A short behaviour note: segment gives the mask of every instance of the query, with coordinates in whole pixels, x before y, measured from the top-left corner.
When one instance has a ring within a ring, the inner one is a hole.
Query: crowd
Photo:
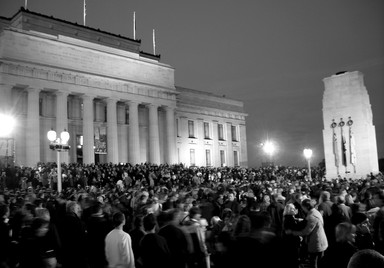
[[[62,192],[57,192],[57,172],[55,163],[40,163],[35,167],[10,167],[2,169],[0,179],[0,267],[90,267],[144,267],[198,268],[203,267],[363,267],[361,263],[367,263],[372,267],[384,267],[384,178],[382,174],[370,174],[363,178],[355,180],[343,178],[325,179],[323,169],[313,169],[310,177],[304,169],[276,166],[257,168],[233,168],[185,167],[181,165],[122,164],[64,165],[62,169]]]

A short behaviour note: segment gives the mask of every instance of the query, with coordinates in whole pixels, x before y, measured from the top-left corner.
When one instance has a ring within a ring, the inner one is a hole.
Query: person
[[[75,201],[69,201],[66,205],[66,214],[63,221],[60,225],[59,232],[61,239],[62,243],[63,257],[63,264],[62,262],[64,268],[73,268],[77,267],[82,268],[87,266],[87,261],[85,252],[86,248],[86,229],[84,224],[81,219],[81,209],[79,204]]]
[[[105,218],[102,212],[102,205],[100,202],[96,202],[91,208],[91,216],[87,219],[86,223],[87,227],[87,245],[89,260],[90,268],[103,268],[107,264],[105,256],[105,238],[106,236],[112,228],[109,221]]]
[[[57,264],[57,261],[53,245],[49,242],[49,238],[46,236],[48,232],[49,228],[49,222],[44,219],[40,218],[34,218],[30,227],[24,228],[22,236],[20,240],[20,258],[19,267],[22,268],[26,267],[45,268],[55,268]]]
[[[11,245],[11,240],[10,231],[11,229],[8,222],[9,222],[9,217],[10,211],[8,205],[2,202],[0,204],[0,267],[7,267],[9,262],[9,258],[10,252],[9,252]]]
[[[317,268],[319,260],[321,259],[325,251],[328,247],[328,243],[326,235],[325,235],[323,218],[318,210],[314,206],[314,205],[310,199],[304,199],[301,204],[302,207],[305,213],[307,213],[306,220],[306,226],[300,231],[286,230],[286,234],[292,234],[298,236],[306,236],[307,242],[307,249],[309,257],[309,267]]]
[[[156,233],[157,224],[156,217],[152,212],[143,218],[143,222],[144,230],[146,233],[140,242],[141,262],[143,268],[168,267],[172,267],[171,253],[168,246],[167,242],[165,238]]]
[[[139,266],[138,260],[139,260],[141,254],[140,253],[140,242],[142,238],[143,238],[145,234],[143,226],[143,220],[144,216],[142,215],[136,215],[133,222],[133,229],[132,229],[128,232],[131,237],[132,243],[132,249],[134,254],[136,265],[137,266]]]
[[[129,234],[123,231],[123,226],[125,225],[126,221],[124,214],[120,212],[116,212],[112,218],[113,224],[115,228],[109,232],[105,239],[105,253],[109,268],[135,268],[135,261],[133,253],[132,246],[131,238]]]
[[[208,256],[207,247],[204,239],[205,235],[204,236],[204,231],[200,223],[201,216],[201,212],[200,208],[194,206],[189,209],[188,218],[184,221],[183,226],[184,230],[188,233],[189,237],[188,240],[190,244],[189,247],[192,252],[189,257],[188,263],[188,267],[195,268],[206,267],[206,257]]]
[[[330,192],[326,191],[322,191],[320,195],[320,199],[318,207],[318,210],[321,214],[323,218],[324,222],[324,227],[327,238],[329,243],[334,240],[334,227],[331,222],[332,210],[333,203],[330,199],[331,197]]]
[[[357,249],[354,244],[355,242],[356,230],[355,226],[348,222],[344,222],[337,225],[335,231],[335,236],[336,240],[335,243],[328,248],[323,259],[321,261],[321,267],[327,268],[331,268],[346,267],[350,259],[355,252],[357,252]]]
[[[286,263],[285,267],[290,267],[294,268],[299,266],[299,255],[301,243],[301,236],[295,236],[291,234],[286,234],[283,232],[282,238]],[[284,215],[283,222],[283,230],[294,230],[298,231],[302,229],[301,223],[303,222],[303,219],[296,218],[297,210],[293,204],[294,203],[290,203],[285,206],[283,214]]]
[[[227,261],[232,263],[225,267],[282,267],[282,258],[277,256],[281,254],[282,247],[281,246],[281,239],[274,233],[270,231],[271,223],[271,217],[269,213],[265,211],[260,212],[252,212],[249,217],[251,226],[250,227],[250,232],[247,234],[246,228],[244,228],[246,232],[242,235],[238,235],[229,249],[228,256],[232,257]]]
[[[370,228],[370,223],[368,218],[366,214],[365,213],[357,212],[352,216],[351,221],[356,227],[356,234],[355,243],[356,247],[360,250],[365,249],[374,249],[374,245],[373,238]]]
[[[384,256],[377,252],[377,251],[370,249],[364,249],[366,250],[361,250],[355,253],[354,254],[351,258],[348,264],[347,268],[380,268],[384,267]]]
[[[173,209],[175,210],[170,210],[166,212],[162,212],[166,218],[164,224],[159,228],[158,234],[166,239],[170,252],[172,256],[173,267],[178,268],[185,268],[187,263],[188,255],[188,241],[184,232],[178,227],[174,224],[177,214],[177,210]]]

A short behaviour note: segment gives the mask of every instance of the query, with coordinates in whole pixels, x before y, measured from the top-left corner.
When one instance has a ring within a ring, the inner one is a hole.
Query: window
[[[190,149],[190,166],[195,166],[196,162],[195,164],[195,149]]]
[[[234,151],[233,153],[235,154],[233,154],[234,158],[234,164],[235,168],[237,166],[239,166],[239,158],[238,151]]]
[[[220,140],[224,140],[224,133],[223,124],[218,124],[218,139]]]
[[[208,122],[204,122],[204,138],[206,139],[210,139],[210,133],[209,124]]]
[[[206,166],[211,166],[211,152],[208,148],[205,153],[206,153]]]
[[[195,138],[194,131],[194,121],[190,120],[188,120],[188,130],[189,138]]]
[[[220,161],[221,167],[224,167],[226,165],[225,162],[225,151],[224,150],[220,150]]]
[[[238,141],[237,134],[237,127],[232,125],[231,128],[232,141]]]

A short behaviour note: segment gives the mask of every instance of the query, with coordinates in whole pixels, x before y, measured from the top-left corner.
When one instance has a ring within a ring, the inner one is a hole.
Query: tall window
[[[218,136],[219,140],[224,140],[224,133],[223,124],[218,124]]]
[[[224,150],[220,150],[220,161],[221,167],[224,167],[225,165],[225,151]]]
[[[195,138],[194,131],[194,121],[190,120],[188,120],[188,130],[189,138]]]
[[[195,160],[195,149],[190,149],[190,166],[194,166],[196,165]]]
[[[234,151],[233,153],[234,159],[234,166],[239,166],[239,158],[238,151]]]
[[[232,141],[238,141],[237,132],[237,127],[232,125],[231,127]]]
[[[204,138],[206,139],[210,139],[210,133],[209,124],[208,122],[204,122]]]
[[[211,166],[211,151],[208,149],[206,149],[206,166]]]

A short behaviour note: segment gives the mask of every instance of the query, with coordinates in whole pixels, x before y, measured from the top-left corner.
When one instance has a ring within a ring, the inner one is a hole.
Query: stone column
[[[83,103],[83,163],[86,164],[92,164],[95,162],[94,153],[94,122],[93,105],[93,101],[94,97],[92,96],[84,95],[83,97],[82,95]]]
[[[32,167],[36,165],[40,160],[40,129],[39,106],[39,97],[40,89],[32,88],[27,88],[28,96],[27,113],[26,136],[26,166]]]
[[[60,92],[56,92],[56,128],[55,130],[59,138],[61,133],[61,132],[65,130],[69,132],[68,125],[68,114],[67,105],[68,93],[66,92],[62,92],[58,91]],[[69,161],[68,152],[60,152],[60,159],[61,163],[68,163]],[[70,139],[73,139],[75,137],[70,136]],[[71,148],[74,149],[76,148]]]
[[[149,162],[153,164],[160,164],[160,153],[159,136],[158,115],[158,106],[153,104],[149,104],[148,106],[149,110]]]
[[[175,164],[177,161],[176,152],[175,147],[176,149],[175,129],[175,112],[173,107],[165,107],[166,115],[166,131],[167,147],[166,162],[169,164]]]
[[[132,165],[139,163],[140,161],[140,143],[139,128],[139,124],[138,107],[139,103],[133,101],[129,101],[128,103],[129,107],[129,130],[128,128],[129,133],[128,142],[129,140],[128,148],[129,146],[128,159],[129,163],[134,164]]]
[[[117,100],[115,99],[107,99],[107,153],[107,160],[109,163],[118,164],[118,143],[117,122]]]

